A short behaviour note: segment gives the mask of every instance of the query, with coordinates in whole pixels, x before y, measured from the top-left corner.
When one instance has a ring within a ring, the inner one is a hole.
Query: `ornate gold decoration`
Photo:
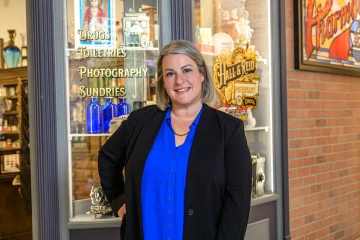
[[[220,94],[224,103],[241,107],[245,107],[252,106],[253,109],[256,109],[258,100],[259,90],[259,83],[260,79],[256,73],[257,63],[256,57],[254,49],[248,50],[238,47],[233,52],[222,50],[221,54],[217,58],[213,67],[213,79],[216,89]]]

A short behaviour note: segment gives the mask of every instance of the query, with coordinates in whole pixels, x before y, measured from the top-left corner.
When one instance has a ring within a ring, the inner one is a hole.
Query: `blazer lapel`
[[[140,134],[133,152],[136,156],[137,173],[135,177],[138,179],[134,182],[137,184],[136,188],[141,190],[141,183],[142,175],[146,160],[151,149],[153,145],[165,116],[166,112],[165,111],[161,111],[157,109],[153,115],[142,127]]]
[[[187,198],[193,198],[189,195],[191,187],[188,185],[193,183],[199,182],[197,178],[201,178],[202,176],[201,169],[207,166],[209,157],[215,145],[213,144],[214,138],[212,130],[213,128],[215,116],[214,117],[215,110],[204,104],[202,112],[198,126],[195,135],[191,149],[189,158],[187,174],[186,193]]]

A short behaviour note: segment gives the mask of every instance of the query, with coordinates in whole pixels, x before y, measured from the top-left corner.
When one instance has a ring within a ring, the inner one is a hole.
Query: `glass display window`
[[[246,136],[253,160],[253,202],[262,199],[274,196],[274,182],[273,121],[273,70],[272,52],[270,7],[272,3],[268,0],[257,0],[253,1],[239,0],[227,0],[223,1],[213,0],[194,0],[194,42],[203,55],[212,75],[218,94],[218,100],[214,103],[214,107],[243,120],[245,125]]]
[[[152,1],[146,5],[139,1],[91,0],[67,0],[67,30],[66,67],[67,75],[66,84],[68,90],[66,94],[68,123],[68,154],[69,168],[70,222],[81,222],[102,219],[112,218],[106,200],[101,191],[97,165],[98,150],[112,134],[131,111],[155,103],[156,70],[156,62],[159,50],[159,33],[157,1]]]

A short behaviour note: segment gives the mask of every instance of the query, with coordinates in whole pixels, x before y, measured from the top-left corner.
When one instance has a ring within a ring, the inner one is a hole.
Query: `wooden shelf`
[[[0,96],[0,99],[18,99],[18,96],[16,95],[14,96]]]
[[[72,140],[73,137],[97,137],[106,136],[110,136],[113,134],[111,133],[101,133],[97,134],[71,134],[67,137],[70,137],[67,139]]]
[[[21,150],[21,148],[0,148],[0,151],[3,151],[1,152],[6,151],[12,151]]]
[[[18,114],[18,111],[5,111],[1,113],[4,115],[13,115]]]
[[[14,79],[18,79],[22,80],[27,79],[27,67],[18,67],[14,68],[2,69],[0,70],[1,74],[1,84],[4,85],[16,85],[16,82],[14,82]]]
[[[19,175],[19,172],[15,172],[11,173],[0,173],[0,179],[4,179],[9,178],[13,179],[14,178],[18,175]]]
[[[16,144],[7,145],[13,147],[6,147],[0,148],[0,156],[2,157],[12,154],[19,154],[23,147],[28,147],[28,137],[24,138],[21,134],[27,134],[28,124],[27,126],[28,116],[22,114],[28,114],[28,103],[23,99],[28,97],[25,90],[27,83],[27,67],[16,67],[18,68],[0,69],[0,86],[6,89],[2,93],[7,95],[5,96],[0,96],[0,101],[5,101],[12,102],[12,106],[11,110],[18,110],[16,111],[2,111],[3,119],[3,123],[7,117],[8,119],[9,127],[5,130],[11,130],[10,127],[11,118],[18,122],[16,131],[1,131],[0,133],[4,139],[11,139],[12,142],[18,141],[20,145]],[[23,239],[31,239],[31,216],[29,216],[29,205],[27,201],[23,201],[19,193],[19,185],[14,186],[13,183],[15,177],[29,170],[27,163],[23,165],[21,161],[20,162],[21,169],[10,169],[12,170],[16,170],[16,172],[0,172],[0,189],[1,199],[9,199],[9,201],[0,201],[0,239],[8,239],[12,238]],[[25,154],[23,160],[27,161],[30,157],[29,151],[26,151],[21,154]],[[25,182],[30,182],[31,180],[29,174],[24,174]],[[25,199],[28,199],[28,194],[26,193]],[[25,120],[26,118],[26,125],[24,125]],[[20,187],[26,187],[25,185]]]
[[[16,134],[20,134],[19,131],[0,131],[0,135],[7,135]]]

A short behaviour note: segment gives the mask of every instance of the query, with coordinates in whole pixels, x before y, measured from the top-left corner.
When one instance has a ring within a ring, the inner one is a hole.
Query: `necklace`
[[[183,134],[180,134],[176,133],[172,128],[173,133],[178,136],[186,136],[190,131],[187,132]]]
[[[183,134],[179,134],[175,132],[172,126],[171,127],[171,128],[173,132],[176,136],[186,136],[190,131],[190,130],[187,132]],[[172,113],[172,115],[176,117],[177,116]]]

